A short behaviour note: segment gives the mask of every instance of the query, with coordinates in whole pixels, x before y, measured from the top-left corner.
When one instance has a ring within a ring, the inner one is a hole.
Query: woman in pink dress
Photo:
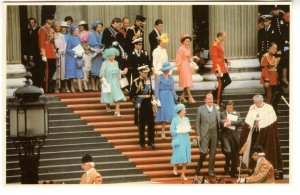
[[[85,21],[81,21],[78,23],[80,32],[79,37],[81,41],[82,44],[87,42],[90,31],[89,33],[88,29],[88,25]]]
[[[182,36],[180,40],[182,45],[179,48],[177,52],[176,58],[176,62],[177,70],[179,77],[179,87],[183,87],[183,91],[180,97],[180,101],[183,102],[187,102],[185,98],[185,93],[189,94],[188,95],[188,102],[190,103],[196,103],[190,91],[190,87],[192,87],[192,74],[190,68],[190,63],[193,58],[191,58],[191,54],[190,43],[192,39],[190,35],[186,34]]]

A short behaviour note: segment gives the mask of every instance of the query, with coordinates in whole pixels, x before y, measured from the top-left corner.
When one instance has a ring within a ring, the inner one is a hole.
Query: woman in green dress
[[[104,91],[102,88],[101,93],[101,103],[106,103],[106,109],[109,113],[110,109],[110,104],[114,103],[116,104],[114,116],[120,117],[120,102],[122,101],[126,101],[126,99],[121,89],[119,81],[122,73],[120,69],[119,70],[119,65],[117,61],[115,59],[116,56],[119,56],[119,52],[117,49],[113,48],[109,48],[104,51],[103,58],[106,59],[103,63],[102,66],[99,77],[100,77],[102,82],[102,86],[106,86],[110,85],[111,90],[109,91],[111,92]]]

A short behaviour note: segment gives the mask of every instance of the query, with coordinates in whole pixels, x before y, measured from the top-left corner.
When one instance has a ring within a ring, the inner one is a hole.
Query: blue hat
[[[164,71],[174,69],[174,65],[173,67],[168,61],[164,63],[163,62],[162,69],[161,67],[160,71]]]
[[[177,104],[175,107],[175,112],[177,113],[186,107],[185,106],[184,104]]]
[[[117,49],[112,47],[113,48],[106,49],[104,50],[103,57],[104,59],[108,59],[109,57],[113,55],[118,56],[120,55],[119,49],[118,51]]]
[[[71,33],[73,33],[74,30],[79,29],[79,26],[77,24],[73,24],[70,28]]]
[[[97,26],[97,25],[102,23],[102,21],[100,20],[93,20],[91,27],[93,28]]]

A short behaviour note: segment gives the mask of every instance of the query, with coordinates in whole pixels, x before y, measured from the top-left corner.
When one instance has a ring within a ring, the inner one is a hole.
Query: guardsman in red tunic
[[[279,84],[278,79],[277,67],[280,61],[280,57],[275,58],[274,54],[275,55],[277,51],[277,46],[275,43],[271,43],[267,53],[266,53],[262,56],[261,63],[262,72],[261,77],[260,83],[264,85],[265,91],[266,103],[271,104],[272,104],[273,107],[276,112],[276,110],[279,98],[275,95],[276,93],[277,88],[278,84]]]
[[[56,58],[54,40],[54,29],[52,28],[53,24],[53,16],[50,16],[45,19],[46,20],[44,26],[42,26],[39,30],[38,34],[38,38],[41,56],[42,56],[42,60],[45,64],[45,69],[41,74],[45,75],[44,79],[44,88],[45,92],[49,92],[50,90],[50,84],[53,76],[56,70]]]
[[[213,93],[218,105],[220,105],[222,101],[222,93],[225,87],[229,85],[231,83],[231,79],[228,73],[228,69],[227,64],[231,64],[230,63],[224,56],[224,49],[221,43],[225,40],[226,34],[225,32],[221,32],[217,33],[217,39],[216,37],[211,50],[212,61],[213,63],[211,72],[216,74],[218,82],[218,87]]]

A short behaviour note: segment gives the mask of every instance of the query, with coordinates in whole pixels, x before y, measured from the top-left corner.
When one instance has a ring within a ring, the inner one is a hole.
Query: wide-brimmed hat
[[[91,27],[93,28],[97,26],[98,24],[102,24],[102,21],[97,19],[95,20],[93,20]]]
[[[165,62],[164,64],[163,62],[162,69],[161,67],[160,71],[164,71],[174,69],[174,65],[173,67],[169,62]]]
[[[64,21],[61,21],[60,24],[61,27],[69,27],[68,23]]]
[[[82,20],[78,22],[79,27],[81,25],[87,24],[86,21]]]
[[[73,31],[76,31],[74,30],[79,29],[79,26],[77,24],[73,24],[70,28],[71,33],[73,33]]]
[[[180,40],[180,41],[182,44],[183,40],[187,39],[187,38],[191,40],[192,40],[192,38],[189,34],[185,33],[187,34],[182,34]]]
[[[177,113],[181,111],[181,110],[185,108],[185,105],[183,104],[177,104],[175,107],[175,112]]]
[[[114,55],[115,56],[119,56],[120,54],[119,50],[115,48],[111,47],[113,48],[106,49],[104,50],[103,57],[104,59],[108,59],[109,57]]]

